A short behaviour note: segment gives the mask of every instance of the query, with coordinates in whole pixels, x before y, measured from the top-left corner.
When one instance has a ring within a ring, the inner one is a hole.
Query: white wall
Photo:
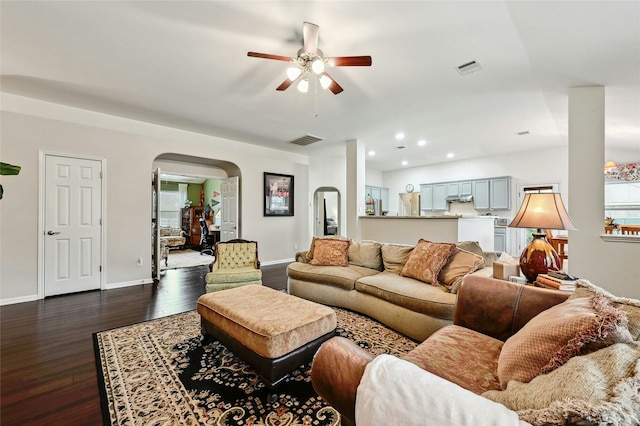
[[[264,265],[294,258],[295,245],[307,244],[309,234],[308,157],[209,136],[154,125],[2,93],[1,159],[5,162],[22,166],[19,176],[3,176],[4,197],[0,202],[0,304],[36,299],[38,286],[38,224],[39,156],[41,151],[106,158],[106,216],[104,220],[106,232],[106,263],[103,267],[108,287],[148,282],[150,278],[151,246],[151,172],[154,159],[164,153],[176,153],[198,157],[218,159],[235,163],[241,171],[242,237],[258,241],[261,260]],[[295,217],[263,217],[263,171],[295,175]],[[137,256],[144,258],[144,267],[136,267]]]

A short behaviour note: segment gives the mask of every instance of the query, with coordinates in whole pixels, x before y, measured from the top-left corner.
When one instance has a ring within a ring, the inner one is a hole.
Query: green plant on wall
[[[13,165],[6,163],[0,162],[0,175],[18,175],[22,167]],[[0,199],[4,198],[3,197],[3,188],[1,184],[0,185]]]

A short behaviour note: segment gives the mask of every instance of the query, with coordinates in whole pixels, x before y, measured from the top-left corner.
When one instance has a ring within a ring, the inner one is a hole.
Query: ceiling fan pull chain
[[[315,111],[314,118],[317,118],[319,114],[318,113],[318,106],[317,102],[318,98],[318,83],[317,79],[315,79],[314,84],[314,105]]]

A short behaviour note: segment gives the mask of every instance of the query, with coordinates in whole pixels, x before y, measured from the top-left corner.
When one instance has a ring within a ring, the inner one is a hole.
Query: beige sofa
[[[290,294],[327,305],[341,307],[365,314],[414,339],[422,341],[439,329],[452,323],[457,289],[463,277],[468,274],[492,276],[492,263],[495,259],[495,253],[484,253],[477,243],[468,241],[455,244],[447,243],[437,243],[425,244],[422,239],[415,246],[367,241],[353,241],[342,238],[319,238],[315,237],[309,251],[297,253],[295,262],[287,266],[288,290]],[[440,263],[427,269],[432,273],[441,266],[436,283],[424,278],[421,271],[411,271],[410,265],[419,268],[431,261],[429,248],[451,250],[448,255],[439,253]],[[329,246],[328,252],[334,254],[337,259],[328,259],[317,249],[318,245]],[[347,251],[346,259],[343,258],[345,246]]]

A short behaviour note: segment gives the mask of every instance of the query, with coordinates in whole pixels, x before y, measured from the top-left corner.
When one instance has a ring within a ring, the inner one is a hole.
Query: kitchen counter
[[[485,216],[437,215],[439,216],[363,216],[359,217],[361,239],[383,242],[415,245],[420,238],[436,242],[456,242],[466,240],[479,241],[484,251],[493,251],[494,247],[493,240],[493,217]]]
[[[464,216],[456,215],[449,215],[427,216],[388,216],[366,215],[364,216],[359,216],[360,219],[417,219],[421,220],[426,219],[456,219],[461,218]]]

